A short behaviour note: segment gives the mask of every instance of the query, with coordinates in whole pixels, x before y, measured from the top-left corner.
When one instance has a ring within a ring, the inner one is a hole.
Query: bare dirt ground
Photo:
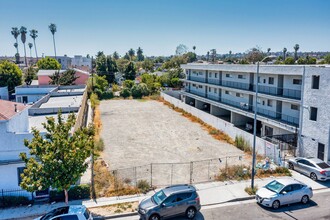
[[[207,131],[203,130],[199,124],[190,121],[179,113],[172,110],[158,101],[134,100],[111,100],[107,101],[102,101],[100,105],[102,125],[101,138],[104,139],[105,146],[103,156],[108,165],[111,170],[141,166],[141,172],[145,172],[150,173],[149,166],[143,166],[152,163],[185,163],[172,166],[168,164],[160,165],[154,165],[153,169],[153,175],[157,174],[157,167],[161,166],[163,170],[170,171],[166,173],[161,172],[164,179],[175,178],[184,174],[189,176],[189,172],[193,169],[195,173],[201,172],[210,177],[209,168],[216,164],[216,172],[219,168],[219,164],[225,166],[225,157],[230,156],[236,156],[231,159],[227,159],[229,164],[239,164],[238,155],[243,155],[243,152],[234,146],[222,141],[215,140]],[[138,175],[139,170],[130,170],[125,175],[132,177]],[[194,163],[191,168],[190,161],[202,161]],[[178,181],[181,182],[186,182],[188,177]]]

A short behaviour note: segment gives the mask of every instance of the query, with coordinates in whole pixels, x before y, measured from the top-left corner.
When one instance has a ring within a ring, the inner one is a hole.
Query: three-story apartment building
[[[270,65],[260,65],[258,79],[256,74],[257,70],[257,65],[188,64],[180,66],[185,70],[186,76],[184,80],[185,89],[181,96],[185,102],[233,124],[238,127],[247,131],[252,132],[256,97],[256,85],[258,81],[257,118],[257,136],[264,137],[278,138],[282,141],[288,141],[295,144],[298,149],[297,154],[303,156],[311,156],[318,157],[324,160],[330,160],[329,140],[330,118],[330,66]]]

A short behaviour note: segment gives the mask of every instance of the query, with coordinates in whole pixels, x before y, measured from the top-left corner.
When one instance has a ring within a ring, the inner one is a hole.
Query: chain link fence
[[[128,168],[113,170],[110,171],[115,180],[116,183],[121,183],[132,186],[137,187],[140,182],[148,182],[151,187],[160,187],[178,184],[193,184],[214,181],[219,174],[220,174],[220,170],[224,171],[228,166],[237,165],[241,165],[244,163],[243,159],[243,155],[236,155],[234,156],[229,156],[220,158],[216,158],[204,160],[187,162],[179,163],[153,163],[146,165],[139,166]]]

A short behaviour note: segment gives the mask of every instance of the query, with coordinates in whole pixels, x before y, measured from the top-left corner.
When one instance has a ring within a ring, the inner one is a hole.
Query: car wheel
[[[289,163],[289,169],[294,170],[294,165],[291,163]]]
[[[304,195],[301,200],[302,203],[305,204],[309,202],[309,197],[306,195]]]
[[[280,202],[277,200],[275,200],[272,205],[273,210],[274,209],[278,209],[280,206]]]
[[[193,219],[195,217],[196,213],[196,209],[193,207],[191,207],[187,209],[186,212],[186,217],[189,219]]]
[[[315,181],[317,181],[317,175],[315,173],[311,173],[310,176],[311,179]]]
[[[149,219],[150,220],[160,220],[160,216],[156,214],[152,215]]]

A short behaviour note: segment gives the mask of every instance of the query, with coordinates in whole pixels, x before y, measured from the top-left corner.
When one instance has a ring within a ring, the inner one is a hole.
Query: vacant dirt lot
[[[101,135],[105,143],[104,158],[110,166],[110,169],[117,169],[143,165],[153,163],[160,163],[185,162],[223,157],[231,155],[239,155],[244,154],[235,147],[224,142],[220,142],[214,139],[198,124],[190,121],[161,103],[156,101],[122,100],[112,100],[108,101],[102,101],[100,106],[102,123],[102,130]]]

